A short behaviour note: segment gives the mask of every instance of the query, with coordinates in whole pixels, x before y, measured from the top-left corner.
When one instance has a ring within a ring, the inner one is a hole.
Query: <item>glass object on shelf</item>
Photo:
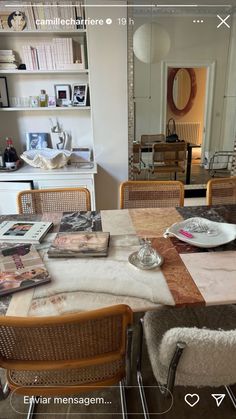
[[[18,97],[11,97],[10,100],[10,106],[13,107],[20,107],[20,98]]]
[[[42,89],[39,96],[39,106],[42,107],[47,107],[48,103],[48,95],[47,95],[45,90],[43,89]]]
[[[30,107],[35,108],[35,107],[39,107],[39,100],[38,96],[30,96],[29,100],[30,106]]]
[[[137,257],[141,265],[142,265],[145,267],[149,267],[155,264],[159,261],[160,257],[154,248],[152,247],[151,242],[150,240],[145,239],[143,244],[138,252]]]
[[[10,99],[10,103],[11,107],[19,107],[17,108],[24,107],[29,107],[30,103],[30,101],[29,97],[11,97]]]
[[[30,102],[29,97],[20,97],[20,106],[23,107],[29,107]]]

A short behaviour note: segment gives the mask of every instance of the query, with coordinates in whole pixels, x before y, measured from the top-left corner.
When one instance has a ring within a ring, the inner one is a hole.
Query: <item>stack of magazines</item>
[[[107,256],[109,243],[110,234],[107,232],[102,232],[101,217],[100,212],[90,211],[86,212],[64,213],[61,221],[60,230],[50,248],[48,252],[48,257],[70,257],[103,256]]]

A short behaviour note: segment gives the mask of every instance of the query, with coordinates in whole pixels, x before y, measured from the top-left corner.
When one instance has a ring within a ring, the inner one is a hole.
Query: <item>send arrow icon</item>
[[[218,407],[220,406],[224,398],[225,398],[225,394],[211,394],[214,399],[215,399],[217,406]]]

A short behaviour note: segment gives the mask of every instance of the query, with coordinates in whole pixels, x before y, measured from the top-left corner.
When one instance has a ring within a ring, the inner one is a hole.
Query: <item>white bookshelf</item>
[[[88,74],[89,72],[89,70],[88,69],[80,70],[19,70],[15,69],[17,70],[0,70],[0,74],[7,75],[27,75],[31,74],[31,75],[50,74]]]
[[[0,138],[12,137],[19,153],[23,152],[25,148],[25,132],[46,132],[50,133],[51,127],[50,117],[54,123],[57,117],[64,130],[69,131],[72,137],[72,146],[77,147],[88,147],[93,148],[92,121],[91,120],[91,106],[51,107],[10,107],[4,108],[0,108],[0,114],[4,113],[4,120],[0,127]],[[74,85],[78,85],[89,84],[89,75],[88,57],[86,57],[85,65],[86,69],[60,70],[18,70],[4,69],[0,70],[0,76],[6,77],[7,81],[9,101],[9,105],[11,105],[11,98],[21,97],[24,98],[31,96],[38,96],[43,88],[50,97],[55,95],[54,85],[70,85],[72,89]],[[26,30],[19,32],[0,30],[0,49],[7,49],[15,51],[19,59],[23,64],[23,45],[29,45],[36,46],[38,43],[51,42],[54,37],[65,38],[72,38],[74,42],[84,45],[85,55],[87,55],[87,29],[71,30],[49,31],[39,30]]]
[[[72,106],[70,107],[24,107],[14,107],[4,108],[0,108],[0,112],[13,112],[17,111],[18,112],[27,111],[32,112],[30,111],[37,112],[46,112],[44,111],[53,112],[58,112],[56,111],[63,112],[68,112],[75,111],[73,112],[83,111],[88,111],[91,109],[90,106],[81,106],[75,107],[77,106]]]
[[[37,44],[44,43],[52,43],[53,38],[72,38],[74,43],[84,44],[85,69],[56,70],[24,70],[0,69],[0,77],[6,77],[8,90],[9,104],[13,103],[13,98],[26,98],[40,95],[40,90],[46,90],[47,96],[55,96],[54,85],[77,85],[90,84],[89,64],[87,54],[87,29],[72,29],[66,30],[62,28],[58,30],[53,29],[47,30],[38,29],[34,30],[24,30],[17,32],[10,30],[0,30],[0,49],[13,50],[16,54],[18,63],[24,63],[23,54],[23,45],[29,45],[37,49]],[[26,132],[40,132],[51,133],[51,127],[58,121],[62,128],[72,136],[72,147],[88,147],[93,149],[92,117],[91,106],[71,106],[69,107],[14,107],[0,108],[1,121],[0,128],[1,147],[4,148],[4,138],[12,137],[19,156],[26,148]],[[35,188],[57,188],[75,186],[87,187],[91,194],[92,209],[95,210],[95,196],[94,177],[97,172],[96,164],[91,168],[80,168],[69,166],[59,169],[43,171],[24,164],[23,167],[13,173],[1,173],[0,180],[0,201],[6,203],[6,190],[12,191],[12,185],[16,183],[17,190],[24,189],[26,181]],[[68,52],[63,46],[53,57],[55,67],[57,57]],[[9,207],[9,213],[15,213],[12,203]],[[0,212],[7,213],[5,208],[0,207]],[[74,59],[78,59],[79,54],[75,54]],[[11,202],[15,201],[15,193]],[[9,182],[12,183],[9,189]]]
[[[14,36],[12,37],[19,35],[22,37],[31,35],[36,36],[55,35],[79,35],[86,36],[88,30],[84,29],[72,30],[39,30],[41,29],[35,30],[24,30],[19,32],[6,30],[1,30],[0,28],[0,36]]]

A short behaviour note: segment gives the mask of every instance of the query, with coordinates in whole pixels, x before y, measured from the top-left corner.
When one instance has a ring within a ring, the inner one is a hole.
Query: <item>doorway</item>
[[[176,132],[180,139],[192,144],[192,159],[191,163],[194,174],[194,183],[206,183],[209,177],[209,173],[204,168],[204,163],[206,160],[207,151],[209,149],[211,130],[211,122],[213,98],[214,83],[215,63],[199,63],[180,63],[162,62],[163,80],[163,103],[161,121],[162,131],[165,132],[168,122],[172,117],[175,121],[176,127]]]

